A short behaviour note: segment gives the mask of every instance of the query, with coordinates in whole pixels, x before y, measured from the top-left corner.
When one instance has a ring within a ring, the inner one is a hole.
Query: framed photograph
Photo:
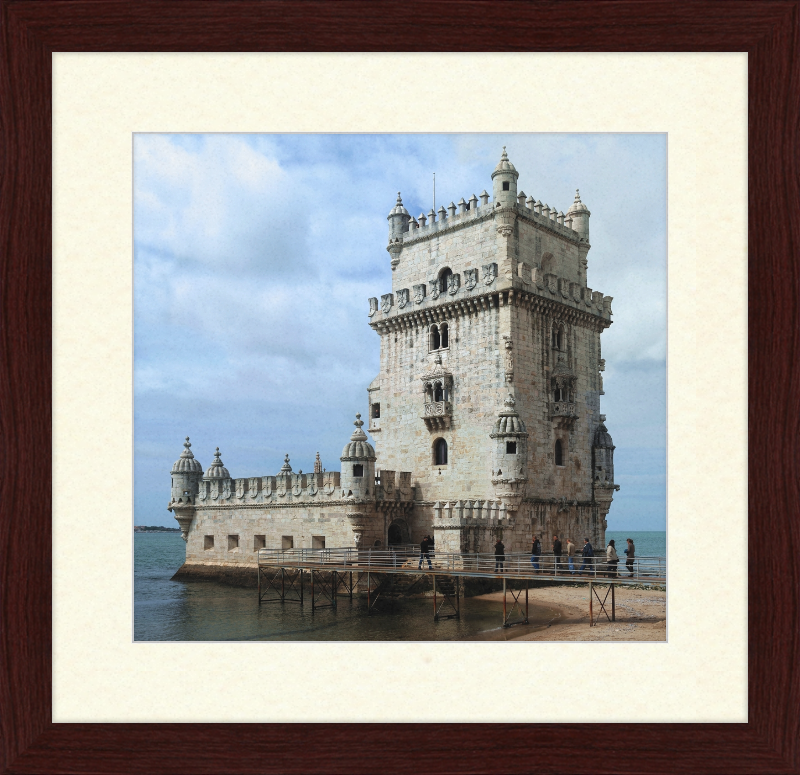
[[[422,6],[392,10],[359,3],[284,5],[214,3],[148,6],[3,3],[6,148],[2,234],[6,493],[3,678],[3,772],[232,771],[396,771],[423,765],[428,771],[529,771],[532,765],[573,772],[602,771],[623,750],[629,767],[642,772],[789,772],[797,770],[795,645],[797,561],[789,539],[796,498],[792,428],[796,425],[791,331],[798,327],[793,244],[797,230],[796,122],[780,119],[797,113],[796,3],[731,3],[722,18],[714,4],[562,4],[550,7],[473,3],[436,22],[434,43],[407,31],[408,17],[427,12]],[[675,312],[670,298],[669,435],[669,527],[686,557],[671,572],[669,643],[605,645],[602,665],[580,645],[528,644],[498,660],[482,643],[455,659],[441,644],[364,646],[300,644],[147,644],[132,642],[130,562],[132,486],[131,139],[134,132],[221,132],[287,132],[338,131],[504,132],[547,131],[638,131],[662,109],[669,139],[669,284],[685,285]],[[742,107],[746,76],[748,167],[743,167],[743,123],[713,123]],[[683,671],[655,708],[644,699],[678,665]],[[329,52],[369,49],[393,54],[257,54],[312,49]],[[739,54],[556,54],[563,52],[748,52]],[[533,704],[531,686],[549,683],[556,693]],[[746,293],[743,243],[746,212],[750,283]],[[595,697],[580,693],[587,662]],[[636,678],[638,698],[627,695],[623,673]],[[743,476],[745,437],[749,443],[749,478]],[[470,54],[414,54],[434,48]],[[765,421],[780,406],[781,424]],[[747,600],[748,637],[741,626]]]

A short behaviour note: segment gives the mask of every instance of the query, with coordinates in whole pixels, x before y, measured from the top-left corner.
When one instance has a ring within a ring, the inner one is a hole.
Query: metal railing
[[[318,549],[301,548],[280,550],[262,549],[258,550],[258,565],[263,566],[288,566],[314,568],[372,569],[378,571],[401,571],[407,573],[417,570],[467,575],[510,576],[517,578],[532,578],[573,580],[640,580],[644,582],[666,581],[666,558],[654,556],[635,557],[629,567],[624,559],[610,565],[604,556],[586,558],[579,556],[571,558],[546,554],[536,557],[526,553],[506,553],[503,557],[491,553],[438,553],[434,551],[421,555],[419,545],[408,545],[362,549],[350,547]]]

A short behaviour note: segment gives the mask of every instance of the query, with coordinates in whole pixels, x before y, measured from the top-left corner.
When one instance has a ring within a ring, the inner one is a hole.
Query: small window
[[[285,550],[293,549],[293,536],[282,536],[282,549]]]
[[[446,439],[440,438],[434,442],[434,465],[448,465],[448,449]]]
[[[562,390],[557,388],[554,392],[554,401],[559,402],[563,400],[562,396],[563,396]]]
[[[204,550],[214,550],[214,535],[204,535]]]
[[[434,324],[430,330],[430,350],[432,351],[440,349],[440,337],[439,330],[438,326]]]
[[[508,191],[510,188],[510,183],[506,181],[507,182],[503,182],[503,189],[504,191]]]
[[[506,441],[506,454],[517,454],[517,445],[515,441]]]
[[[564,466],[563,457],[563,453],[561,439],[555,441],[555,464],[558,466]]]
[[[353,477],[363,477],[364,473],[363,472],[363,464],[353,464]]]
[[[445,400],[443,387],[442,387],[441,383],[437,383],[434,392],[434,402],[441,402]]]
[[[228,535],[228,551],[239,551],[239,535]]]
[[[376,419],[380,418],[380,405],[379,403],[375,403],[373,404],[372,405],[372,416],[375,420]]]
[[[451,269],[445,267],[441,272],[439,276],[439,289],[440,293],[444,294],[448,291],[449,279],[453,274]]]
[[[447,323],[442,323],[440,331],[440,336],[441,348],[449,348],[449,331]]]
[[[325,536],[312,536],[312,549],[325,549]]]
[[[266,548],[266,544],[265,535],[254,535],[254,546],[253,551],[257,551],[260,549]]]

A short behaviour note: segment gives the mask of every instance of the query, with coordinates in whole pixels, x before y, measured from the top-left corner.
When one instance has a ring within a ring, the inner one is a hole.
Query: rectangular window
[[[266,547],[265,535],[254,535],[254,546],[253,551],[257,551]]]
[[[375,402],[372,406],[372,416],[375,420],[376,419],[380,418],[380,404]]]
[[[325,549],[325,536],[312,536],[312,549]]]
[[[204,535],[204,550],[213,550],[214,546],[214,535]]]
[[[506,441],[506,454],[517,454],[517,447],[516,442],[510,441]]]
[[[228,535],[228,551],[239,551],[239,535]]]
[[[363,477],[364,473],[363,472],[363,464],[353,464],[353,477]]]
[[[282,549],[284,550],[293,549],[293,536],[282,536]]]

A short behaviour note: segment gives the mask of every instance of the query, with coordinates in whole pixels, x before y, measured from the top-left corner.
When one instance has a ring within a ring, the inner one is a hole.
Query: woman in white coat
[[[613,578],[617,578],[617,570],[618,556],[615,549],[615,543],[614,539],[611,539],[608,544],[606,551],[608,577]]]

